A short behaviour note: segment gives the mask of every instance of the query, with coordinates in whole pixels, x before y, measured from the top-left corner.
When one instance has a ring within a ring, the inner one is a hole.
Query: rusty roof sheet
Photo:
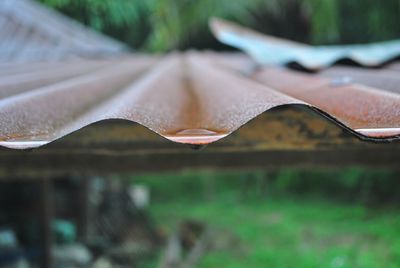
[[[364,66],[372,67],[381,65],[400,56],[400,40],[395,40],[377,43],[357,45],[311,46],[283,39],[262,34],[229,22],[219,19],[213,19],[210,24],[212,30],[217,38],[222,42],[242,50],[252,56],[254,60],[263,65],[276,64],[286,64],[295,63],[306,69],[315,70],[326,68],[341,60],[349,60]]]
[[[94,31],[52,10],[47,8],[32,0],[0,0],[0,62],[8,61],[51,60],[56,60],[74,57],[95,57],[119,54],[127,50],[127,46],[119,42]]]
[[[398,139],[400,134],[400,96],[394,86],[400,77],[395,75],[397,69],[390,66],[375,73],[383,78],[369,80],[367,70],[345,67],[336,67],[321,74],[310,74],[273,67],[254,68],[254,62],[244,55],[232,55],[207,52],[190,52],[181,54],[171,54],[164,57],[133,55],[121,59],[105,60],[80,60],[58,63],[0,64],[0,146],[21,149],[41,146],[95,122],[110,119],[122,119],[138,123],[174,142],[193,144],[207,144],[225,137],[249,121],[272,108],[284,105],[303,105],[333,120],[363,139],[378,141]],[[388,84],[386,77],[392,77]]]

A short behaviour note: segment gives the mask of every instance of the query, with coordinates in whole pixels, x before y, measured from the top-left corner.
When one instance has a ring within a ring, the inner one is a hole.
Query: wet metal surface
[[[18,149],[39,147],[96,122],[111,119],[119,119],[140,124],[171,141],[195,145],[205,145],[223,139],[250,121],[252,122],[275,107],[296,105],[307,107],[321,116],[329,119],[365,140],[384,141],[397,139],[400,134],[400,96],[395,89],[391,90],[385,86],[386,79],[381,79],[382,85],[374,80],[374,85],[365,82],[358,76],[349,71],[340,72],[339,66],[320,74],[310,74],[273,67],[253,68],[254,64],[248,57],[240,54],[223,54],[208,52],[189,52],[158,57],[134,55],[118,60],[80,60],[63,63],[30,63],[37,68],[31,69],[24,64],[15,63],[0,67],[0,97],[0,146]],[[375,71],[390,74],[394,81],[396,69],[384,69]],[[280,131],[278,127],[268,132]]]
[[[388,129],[392,129],[391,134],[396,136],[400,123],[400,95],[390,92],[358,84],[347,83],[342,85],[336,85],[332,86],[330,79],[325,79],[315,75],[302,74],[286,70],[278,70],[270,68],[255,74],[255,79],[266,85],[305,102],[319,109],[348,127],[356,131],[360,129],[364,130],[359,132],[364,135],[368,132],[367,136],[376,137],[381,137],[390,136]],[[382,132],[376,129],[382,129]]]
[[[377,66],[394,59],[400,56],[400,40],[395,40],[377,43],[359,45],[311,46],[261,34],[232,23],[217,19],[211,21],[210,25],[216,37],[222,42],[242,50],[249,54],[256,61],[261,64],[266,65],[276,64],[283,65],[291,63],[296,63],[306,69],[315,70],[326,68],[341,60],[349,60],[361,65],[370,67]]]

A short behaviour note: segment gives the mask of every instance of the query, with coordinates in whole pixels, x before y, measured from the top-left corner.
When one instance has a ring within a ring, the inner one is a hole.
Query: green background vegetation
[[[396,202],[386,203],[397,199],[398,179],[399,173],[386,171],[375,171],[353,168],[352,169],[324,171],[284,170],[272,173],[260,171],[244,172],[188,172],[177,174],[134,176],[132,182],[149,186],[152,194],[150,210],[155,222],[160,225],[168,233],[176,229],[180,222],[188,219],[204,223],[219,231],[215,239],[217,245],[202,258],[199,268],[225,267],[230,268],[242,267],[261,268],[267,267],[276,268],[296,267],[301,268],[325,267],[340,268],[350,268],[400,267],[400,216]],[[385,193],[375,189],[382,188],[384,184],[393,188]],[[153,262],[147,267],[156,267],[157,260]]]
[[[149,0],[39,0],[96,29],[125,42],[134,48],[145,51],[161,52],[178,49],[201,48],[226,49],[212,37],[207,24],[210,17],[217,16],[236,21],[266,33],[314,44],[347,43],[367,42],[398,38],[400,34],[400,0],[394,0],[294,0]]]

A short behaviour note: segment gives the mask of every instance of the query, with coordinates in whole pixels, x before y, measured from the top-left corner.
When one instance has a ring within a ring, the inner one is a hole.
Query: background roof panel
[[[263,65],[276,64],[284,65],[286,64],[295,63],[306,69],[313,70],[317,70],[326,68],[342,60],[349,60],[361,65],[372,67],[381,65],[400,56],[400,40],[393,40],[377,43],[353,45],[310,46],[275,37],[264,35],[238,25],[218,19],[213,19],[210,24],[212,30],[217,38],[222,42],[242,50],[249,54],[254,60]]]
[[[119,54],[128,50],[127,46],[119,42],[87,28],[84,26],[58,13],[31,0],[1,0],[0,5],[0,62],[8,61],[51,60],[57,60],[76,57],[98,57]]]

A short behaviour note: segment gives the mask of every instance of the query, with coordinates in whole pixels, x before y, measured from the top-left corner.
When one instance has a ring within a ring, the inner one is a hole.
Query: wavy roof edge
[[[308,106],[364,140],[377,142],[398,140],[400,133],[400,94],[380,88],[372,87],[336,77],[331,78],[315,74],[308,74],[282,69],[270,67],[247,72],[254,63],[246,57],[213,53],[190,52],[182,54],[172,54],[165,57],[155,57],[134,55],[121,59],[94,61],[85,61],[51,64],[47,67],[41,63],[40,71],[33,63],[28,67],[22,64],[4,69],[5,73],[0,73],[0,145],[7,147],[19,149],[39,147],[93,123],[110,119],[123,119],[138,123],[172,141],[189,144],[208,144],[226,137],[251,120],[275,107],[287,105]],[[400,76],[395,75],[396,82],[400,80]]]
[[[128,122],[126,123],[138,124],[147,129],[147,130],[156,134],[162,139],[163,138],[175,143],[185,144],[192,146],[200,146],[212,144],[224,139],[233,134],[249,122],[258,118],[276,108],[287,107],[302,106],[308,108],[316,114],[324,118],[333,122],[337,127],[345,130],[349,133],[363,141],[378,143],[385,143],[399,141],[400,139],[400,128],[387,128],[369,129],[365,130],[361,129],[354,129],[350,128],[335,118],[315,107],[305,104],[284,104],[280,105],[274,106],[251,118],[245,123],[229,133],[218,133],[210,130],[198,129],[190,130],[187,135],[165,135],[149,128],[149,126],[126,118],[112,118],[102,119],[97,121],[89,122],[65,133],[48,140],[4,140],[0,139],[0,147],[19,150],[32,149],[46,146],[56,141],[61,140],[74,133],[77,133],[86,128],[90,128],[99,123],[105,123],[108,121],[120,120]]]

